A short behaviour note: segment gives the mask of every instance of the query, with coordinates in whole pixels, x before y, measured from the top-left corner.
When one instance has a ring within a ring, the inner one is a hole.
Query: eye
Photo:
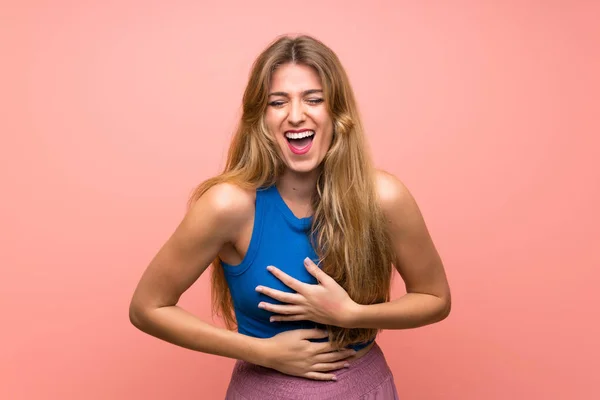
[[[307,101],[311,104],[316,105],[321,103],[325,100],[321,98],[314,98],[312,99],[308,99]]]
[[[269,102],[268,105],[275,107],[279,107],[283,105],[285,103],[282,101],[271,101],[273,102]]]

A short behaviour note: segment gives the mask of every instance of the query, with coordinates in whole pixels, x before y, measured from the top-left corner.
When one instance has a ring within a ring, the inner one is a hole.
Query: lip
[[[297,155],[302,155],[308,153],[312,146],[312,140],[307,146],[301,149],[297,149],[292,146],[291,143],[288,143],[288,146],[291,152]]]

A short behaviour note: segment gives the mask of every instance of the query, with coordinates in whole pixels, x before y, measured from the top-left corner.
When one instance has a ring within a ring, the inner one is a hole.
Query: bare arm
[[[190,209],[174,232],[152,260],[142,276],[131,301],[129,312],[131,322],[139,329],[151,335],[179,346],[206,353],[244,360],[258,364],[262,362],[259,348],[261,340],[216,327],[201,320],[177,305],[181,295],[197,280],[214,259],[223,245],[234,239],[234,234],[245,221],[253,204],[239,194],[241,189],[232,186],[222,184],[209,189]]]
[[[343,324],[355,328],[406,329],[434,323],[444,319],[449,315],[451,308],[451,294],[442,262],[429,233],[417,204],[408,189],[395,176],[380,171],[378,178],[378,184],[382,207],[388,219],[388,227],[396,255],[395,265],[406,285],[407,294],[391,302],[369,305],[355,305],[353,312],[348,314],[350,318]]]

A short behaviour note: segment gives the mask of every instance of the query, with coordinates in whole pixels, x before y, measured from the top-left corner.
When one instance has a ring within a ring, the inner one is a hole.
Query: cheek
[[[333,123],[329,118],[328,120],[324,122],[323,126],[326,126],[325,131],[323,137],[323,142],[328,146],[332,143],[333,139]]]
[[[270,114],[266,114],[264,118],[264,123],[267,128],[271,131],[272,131],[274,124],[274,119],[272,115]]]
[[[331,131],[326,135],[326,136],[324,139],[324,144],[327,149],[328,149],[331,147],[333,140],[333,135]]]
[[[277,110],[269,107],[266,111],[264,115],[265,123],[270,126],[275,126],[279,124],[280,122],[281,116],[279,111]]]

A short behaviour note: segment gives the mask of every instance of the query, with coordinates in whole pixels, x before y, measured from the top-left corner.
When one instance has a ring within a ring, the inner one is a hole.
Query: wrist
[[[252,348],[253,349],[251,359],[248,361],[256,365],[259,365],[264,367],[271,368],[271,361],[270,338],[253,338],[254,342]]]
[[[356,328],[360,327],[361,316],[363,312],[365,306],[357,303],[353,301],[347,311],[343,314],[342,319],[339,326],[345,328],[351,329],[352,328]]]

